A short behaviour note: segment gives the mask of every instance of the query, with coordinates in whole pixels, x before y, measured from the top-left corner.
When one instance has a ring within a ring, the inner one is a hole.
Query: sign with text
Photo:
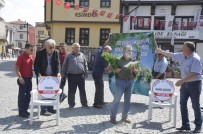
[[[162,101],[166,101],[170,99],[174,93],[175,89],[173,83],[171,81],[167,80],[158,80],[156,81],[155,81],[152,87],[152,92],[153,92],[155,97],[159,100]]]
[[[46,76],[48,77],[44,77],[39,80],[38,87],[37,89],[40,95],[41,94],[44,98],[48,98],[48,99],[52,98],[57,94],[59,90],[59,86],[60,82],[58,78],[56,77]]]
[[[179,30],[175,31],[171,32],[173,31],[154,31],[155,35],[156,38],[161,39],[171,39],[173,35],[174,37],[174,39],[199,39],[199,31],[177,31]]]
[[[152,78],[152,74],[151,71],[153,66],[154,58],[154,37],[153,33],[147,32],[142,32],[138,33],[115,33],[111,34],[110,39],[110,44],[112,48],[112,53],[115,57],[120,58],[123,54],[123,50],[124,46],[128,45],[132,46],[132,58],[135,62],[134,61],[136,68],[140,70],[139,71],[136,76],[135,75],[134,82],[133,93],[138,94],[144,95],[148,95],[150,88],[150,83]],[[110,89],[113,94],[116,91],[115,82],[116,81],[115,76],[112,72],[109,76],[109,83]]]

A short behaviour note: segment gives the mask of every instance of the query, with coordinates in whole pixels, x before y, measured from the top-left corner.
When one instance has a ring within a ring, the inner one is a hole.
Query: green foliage
[[[106,52],[103,52],[101,56],[104,57],[104,58],[111,66],[113,70],[114,73],[118,65],[119,60],[120,59],[115,56]]]
[[[136,60],[139,61],[140,61],[141,53],[141,49],[138,43],[135,43],[136,51],[137,52],[136,56]]]

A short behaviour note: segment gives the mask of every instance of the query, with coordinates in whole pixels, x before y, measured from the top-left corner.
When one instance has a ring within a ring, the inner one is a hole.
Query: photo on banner
[[[154,35],[153,33],[145,32],[140,32],[136,33],[112,33],[109,40],[112,48],[112,53],[115,57],[120,58],[123,54],[123,49],[125,45],[131,45],[133,50],[132,55],[133,60],[138,62],[137,66],[135,67],[139,69],[139,73],[135,76],[134,80],[133,94],[137,94],[144,95],[148,96],[148,93],[150,89],[150,84],[152,77],[152,70],[155,57],[154,44]],[[109,74],[109,85],[110,91],[111,91],[113,95],[116,89],[115,85],[115,75],[116,74],[113,73]]]

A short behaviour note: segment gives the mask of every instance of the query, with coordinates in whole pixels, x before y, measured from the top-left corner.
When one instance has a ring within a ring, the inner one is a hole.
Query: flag
[[[88,12],[89,8],[88,7],[84,7],[83,12]]]
[[[80,6],[79,8],[79,5],[75,5],[74,10],[79,10]]]
[[[110,18],[111,18],[113,13],[108,13],[107,17]]]
[[[105,16],[103,15],[107,12],[102,10],[100,13],[100,16]]]
[[[120,19],[120,14],[117,14],[115,19]]]

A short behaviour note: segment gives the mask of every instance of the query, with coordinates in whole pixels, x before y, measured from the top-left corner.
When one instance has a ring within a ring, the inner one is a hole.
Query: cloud
[[[22,21],[26,21],[33,25],[35,25],[35,22],[43,22],[44,20],[44,0],[6,0],[5,3],[5,7],[1,9],[1,17],[7,22],[12,21],[16,21],[17,19],[21,19]]]

